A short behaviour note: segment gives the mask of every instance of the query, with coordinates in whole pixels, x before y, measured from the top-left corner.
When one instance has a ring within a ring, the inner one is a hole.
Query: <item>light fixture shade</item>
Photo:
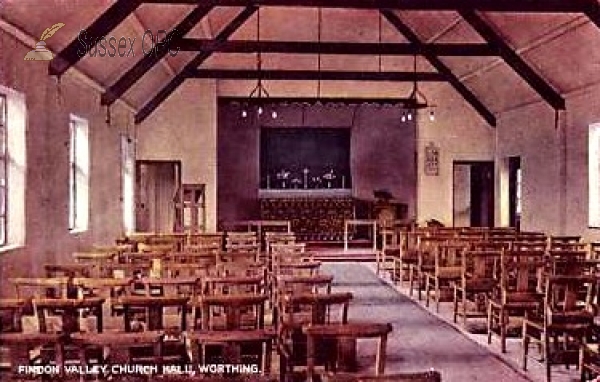
[[[429,120],[432,122],[436,121],[434,120],[436,119],[434,110],[430,110],[429,115]]]

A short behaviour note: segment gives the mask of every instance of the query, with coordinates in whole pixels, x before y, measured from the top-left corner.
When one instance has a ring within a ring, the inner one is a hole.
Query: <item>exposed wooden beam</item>
[[[317,104],[366,104],[389,105],[401,105],[407,107],[414,107],[415,103],[414,99],[393,97],[389,98],[359,97],[296,97],[292,96],[286,97],[253,98],[233,96],[222,96],[218,98],[219,102],[247,104],[265,105],[272,104],[308,104],[312,105]]]
[[[237,40],[222,42],[209,39],[197,39],[185,38],[180,40],[177,46],[181,51],[197,51],[227,53],[254,53],[258,52],[267,53],[314,54],[368,55],[410,55],[428,53],[443,56],[495,56],[499,54],[489,44],[481,43],[442,43],[417,45],[409,43],[370,43],[336,42],[278,41]]]
[[[493,30],[493,29],[483,18],[473,11],[469,10],[461,10],[460,14],[490,45],[499,51],[501,56],[508,65],[518,74],[549,104],[556,110],[561,110],[565,109],[565,102],[562,96],[551,86],[508,45],[504,39]]]
[[[166,56],[170,49],[175,49],[179,41],[203,19],[215,6],[215,1],[211,0],[197,7],[172,29],[168,37],[169,42],[162,45],[157,45],[157,49],[150,54],[146,54],[131,68],[103,93],[101,97],[101,105],[110,105],[113,103],[133,86],[146,73]]]
[[[233,70],[211,69],[197,69],[189,71],[188,78],[240,79],[257,79],[261,78],[267,80],[315,80],[348,81],[377,81],[400,82],[411,82],[415,81],[424,82],[437,82],[446,81],[445,76],[439,73],[433,72],[388,72],[342,71],[293,70]]]
[[[444,75],[449,83],[486,121],[490,126],[496,127],[496,118],[492,112],[454,75],[447,65],[442,62],[436,55],[429,53],[425,53],[424,56],[433,67],[440,73]],[[389,10],[382,10],[381,13],[408,41],[414,44],[422,45],[420,38],[393,12]]]
[[[589,0],[589,4],[587,8],[584,13],[585,13],[592,22],[599,28],[600,28],[600,3],[599,3],[595,0]]]
[[[145,104],[135,116],[135,123],[138,124],[142,122],[163,102],[183,83],[188,76],[189,72],[194,70],[207,59],[212,55],[212,52],[201,52],[194,57],[191,61],[187,63],[183,70],[180,72],[148,102]],[[252,5],[242,10],[228,25],[223,28],[215,38],[216,41],[224,42],[246,21],[255,13],[258,8]]]
[[[75,38],[49,62],[48,71],[50,75],[61,75],[80,60],[91,48],[91,44],[111,31],[132,13],[142,2],[141,0],[117,0],[85,30],[85,44],[79,39],[79,35]]]
[[[482,11],[503,12],[525,12],[558,13],[570,12],[575,13],[582,13],[589,4],[589,0],[426,0],[303,0],[219,0],[219,6],[246,6],[250,5],[261,6],[321,7],[330,8],[379,9],[416,10],[450,10],[473,9]],[[201,0],[144,0],[148,3],[196,4]]]

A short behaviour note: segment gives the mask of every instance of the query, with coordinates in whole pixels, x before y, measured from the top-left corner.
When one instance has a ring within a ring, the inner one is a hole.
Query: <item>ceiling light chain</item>
[[[260,7],[257,8],[256,25],[256,41],[259,48],[256,54],[256,64],[258,75],[257,84],[253,90],[250,93],[248,97],[249,101],[248,103],[252,103],[253,97],[258,105],[256,115],[258,118],[264,113],[263,105],[263,99],[268,99],[270,95],[263,83],[263,74],[262,70],[263,66],[262,55],[262,51],[260,47],[261,38],[260,33],[261,26],[260,21]],[[249,114],[245,107],[243,107],[241,113],[241,118],[246,118]],[[271,117],[275,120],[278,116],[277,112],[274,108],[271,112]]]
[[[434,122],[436,118],[434,110],[435,105],[430,105],[425,95],[420,91],[418,87],[418,83],[416,75],[417,71],[417,56],[416,53],[413,57],[413,74],[414,72],[413,86],[412,90],[407,99],[407,102],[404,107],[410,109],[407,111],[403,111],[401,117],[401,122],[406,122],[411,121],[417,116],[416,111],[418,109],[429,109],[428,117],[430,122]]]
[[[322,9],[320,6],[317,13],[318,19],[317,38],[318,36],[318,46],[317,69],[318,75],[317,88],[317,100],[321,99],[321,52],[322,30]]]

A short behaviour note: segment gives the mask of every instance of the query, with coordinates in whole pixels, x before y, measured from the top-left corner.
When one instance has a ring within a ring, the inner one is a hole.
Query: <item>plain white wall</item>
[[[154,113],[138,126],[137,133],[137,140],[138,144],[136,156],[137,160],[180,160],[182,164],[182,182],[187,183],[206,183],[206,199],[207,227],[208,231],[216,231],[217,169],[217,124],[216,117],[217,109],[215,80],[188,80],[177,89]]]

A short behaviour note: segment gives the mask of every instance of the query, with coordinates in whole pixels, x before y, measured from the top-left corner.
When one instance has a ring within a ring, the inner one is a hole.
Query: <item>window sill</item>
[[[25,247],[21,244],[7,244],[9,245],[1,246],[0,249],[0,253],[10,252],[10,251]]]
[[[74,235],[86,233],[88,229],[86,228],[73,228],[75,229],[70,229],[69,232],[70,234],[74,234]]]

